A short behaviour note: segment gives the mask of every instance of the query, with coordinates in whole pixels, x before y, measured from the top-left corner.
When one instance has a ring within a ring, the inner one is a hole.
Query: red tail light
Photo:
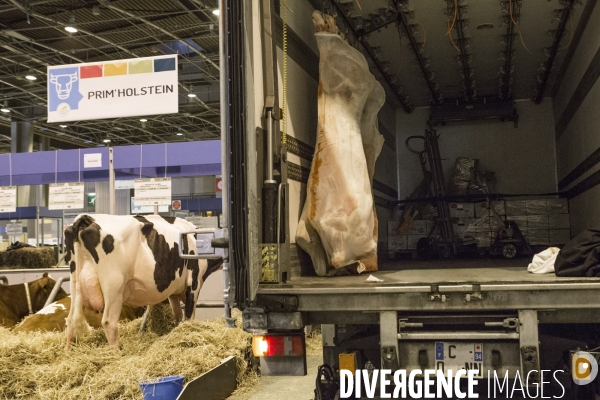
[[[300,356],[304,354],[303,336],[283,336],[267,335],[265,336],[254,336],[252,346],[254,357],[286,356]]]

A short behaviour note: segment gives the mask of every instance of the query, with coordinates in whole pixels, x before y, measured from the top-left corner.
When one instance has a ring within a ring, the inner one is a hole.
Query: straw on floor
[[[257,380],[257,373],[249,369],[248,362],[250,352],[251,336],[239,328],[226,328],[223,318],[210,321],[188,321],[161,335],[151,331],[139,333],[141,318],[120,325],[119,333],[122,349],[118,351],[109,349],[102,329],[92,330],[75,345],[69,353],[64,350],[65,333],[46,332],[15,333],[0,327],[0,398],[5,399],[142,399],[138,382],[155,380],[160,377],[172,375],[184,375],[187,381],[218,365],[221,360],[229,356],[236,356],[238,361],[238,381],[240,385],[238,392],[247,391]],[[150,327],[168,328],[169,323],[156,321],[158,310],[153,313],[154,320]],[[163,313],[165,319],[172,318],[169,311]],[[162,306],[161,311],[169,310]]]

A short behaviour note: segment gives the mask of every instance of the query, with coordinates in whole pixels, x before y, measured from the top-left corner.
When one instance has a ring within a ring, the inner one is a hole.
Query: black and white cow
[[[200,288],[210,274],[221,267],[223,260],[184,260],[179,255],[178,233],[196,230],[194,225],[184,219],[154,215],[146,216],[120,216],[96,214],[92,215],[81,214],[65,231],[66,258],[71,270],[71,294],[73,303],[67,319],[67,346],[88,328],[83,313],[83,307],[103,313],[102,324],[111,347],[118,347],[118,323],[123,303],[138,307],[160,303],[168,298],[176,320],[180,322],[184,316],[179,301],[185,301],[185,319],[194,319],[195,306]],[[196,254],[196,242],[193,234],[188,234],[183,243],[183,254]]]

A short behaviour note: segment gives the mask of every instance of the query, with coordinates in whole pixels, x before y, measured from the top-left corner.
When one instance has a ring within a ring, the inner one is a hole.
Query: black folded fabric
[[[557,276],[570,277],[600,277],[600,230],[591,229],[582,232],[565,245],[561,250],[557,257],[555,264],[555,272]]]

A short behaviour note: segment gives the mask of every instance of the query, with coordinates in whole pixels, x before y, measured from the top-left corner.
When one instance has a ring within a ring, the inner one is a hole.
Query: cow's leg
[[[177,324],[179,324],[183,319],[183,312],[181,306],[180,299],[177,295],[173,295],[168,298],[171,308],[174,317]]]
[[[122,290],[117,289],[104,292],[105,300],[105,306],[102,319],[102,324],[110,347],[118,349],[119,348],[118,325],[123,303],[123,297]]]
[[[75,341],[77,338],[88,330],[88,326],[83,311],[83,302],[81,294],[81,282],[79,282],[79,276],[80,272],[83,267],[83,261],[78,244],[75,244],[76,250],[75,249],[76,258],[76,267],[71,276],[71,286],[72,294],[70,315],[67,320],[67,330],[66,328],[67,338],[66,349],[69,350],[71,342]]]

